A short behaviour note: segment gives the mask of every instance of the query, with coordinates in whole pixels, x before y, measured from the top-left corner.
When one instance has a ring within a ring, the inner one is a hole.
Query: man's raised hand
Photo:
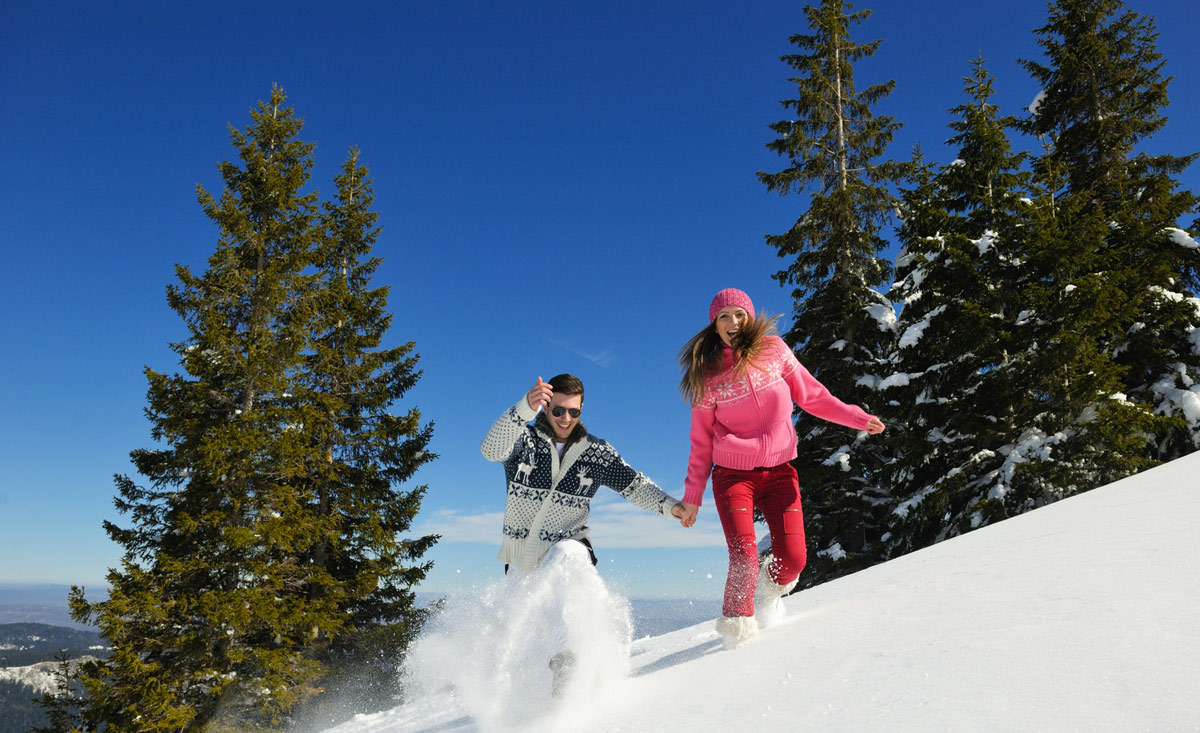
[[[535,385],[531,387],[527,394],[527,404],[536,412],[549,403],[553,392],[552,386],[548,383],[543,382],[542,378],[539,376]]]

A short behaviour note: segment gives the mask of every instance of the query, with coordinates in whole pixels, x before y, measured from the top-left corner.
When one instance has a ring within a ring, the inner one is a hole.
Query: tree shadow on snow
[[[674,653],[661,658],[652,663],[638,669],[633,673],[632,677],[638,677],[694,660],[721,649],[722,642],[719,638],[700,643],[694,646]]]

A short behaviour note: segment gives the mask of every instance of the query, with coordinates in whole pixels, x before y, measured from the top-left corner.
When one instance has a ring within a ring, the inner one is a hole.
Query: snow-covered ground
[[[604,679],[552,703],[542,665],[513,666],[492,653],[504,650],[502,602],[484,597],[473,609],[456,609],[417,646],[418,658],[436,639],[448,656],[438,663],[459,686],[484,685],[465,694],[445,682],[430,684],[411,702],[388,711],[361,716],[332,730],[342,733],[397,731],[762,731],[1200,731],[1200,453],[787,598],[787,619],[739,650],[723,651],[710,622],[635,641],[629,646],[627,674]]]

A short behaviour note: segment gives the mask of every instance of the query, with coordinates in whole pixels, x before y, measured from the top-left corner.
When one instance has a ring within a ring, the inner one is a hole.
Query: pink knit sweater
[[[844,403],[835,397],[797,361],[791,349],[777,336],[767,336],[768,342],[756,365],[750,365],[739,375],[733,373],[733,349],[724,346],[722,371],[707,380],[704,400],[692,408],[690,436],[691,445],[683,502],[700,505],[714,464],[740,470],[780,465],[797,456],[797,437],[792,421],[793,403],[814,416],[855,429],[864,429],[871,416],[859,407]]]

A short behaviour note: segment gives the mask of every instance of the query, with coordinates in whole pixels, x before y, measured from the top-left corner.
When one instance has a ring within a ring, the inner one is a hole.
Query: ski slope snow
[[[1198,731],[1200,725],[1200,454],[1193,455],[786,598],[788,618],[742,648],[724,652],[710,622],[631,642],[625,673],[551,701],[545,679],[522,685],[519,670],[490,666],[478,655],[441,661],[496,694],[484,697],[491,711],[479,710],[479,693],[466,700],[449,681],[424,679],[412,701],[388,711],[361,715],[331,730],[341,733],[480,731],[826,731]],[[474,630],[444,625],[429,634],[468,639]],[[472,610],[451,611],[463,620],[490,610],[480,603]]]

